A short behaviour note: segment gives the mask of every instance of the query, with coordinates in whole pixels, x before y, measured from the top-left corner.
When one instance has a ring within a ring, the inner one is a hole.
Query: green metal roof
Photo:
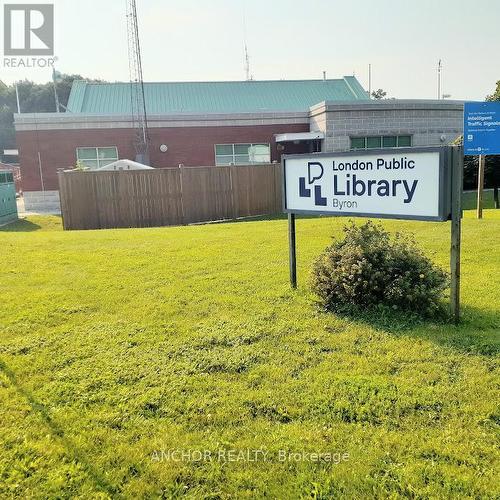
[[[197,114],[296,111],[307,111],[310,107],[323,101],[349,101],[368,100],[368,95],[354,76],[347,76],[341,79],[313,80],[238,81],[228,82],[175,82],[145,83],[146,106],[148,114],[173,114],[192,113]],[[72,113],[107,114],[131,114],[131,83],[91,83],[84,81],[75,81],[72,87],[67,107]]]

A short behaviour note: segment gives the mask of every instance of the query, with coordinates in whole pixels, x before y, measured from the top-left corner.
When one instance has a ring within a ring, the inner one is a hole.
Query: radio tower
[[[245,70],[246,80],[248,81],[253,80],[253,78],[250,72],[250,60],[247,47],[246,40],[244,45],[245,55]]]
[[[244,5],[243,10],[243,34],[244,42],[245,62],[244,67],[246,80],[249,81],[253,80],[253,77],[250,70],[250,59],[248,51],[246,33],[246,18]]]
[[[136,155],[135,160],[144,164],[149,165],[149,139],[143,77],[139,36],[137,19],[136,0],[127,0],[127,25],[130,84],[131,108],[133,127],[135,129],[134,144]]]

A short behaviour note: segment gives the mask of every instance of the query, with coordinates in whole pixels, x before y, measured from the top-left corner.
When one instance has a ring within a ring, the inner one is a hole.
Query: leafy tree
[[[491,185],[494,189],[495,208],[499,208],[499,199],[498,188],[500,185],[500,155],[494,156],[487,156],[485,164],[485,186]],[[493,94],[486,97],[486,101],[500,101],[500,79],[496,84],[496,88]]]
[[[490,156],[486,156],[484,175],[484,188],[497,188],[500,184],[500,156],[488,155]],[[478,165],[479,157],[468,155],[464,157],[464,190],[472,190],[477,188],[478,174]],[[463,143],[463,135],[460,135],[456,140],[451,143],[460,147]]]
[[[29,113],[56,112],[53,81],[42,84],[37,84],[29,80],[17,81],[21,113]],[[15,148],[15,132],[13,122],[13,114],[17,112],[17,105],[15,85],[13,84],[8,86],[0,81],[0,156],[3,152],[3,149]],[[81,75],[75,74],[60,74],[57,81],[57,91],[60,104],[61,104],[60,111],[64,113],[68,100],[72,84],[74,80],[83,79]],[[102,80],[89,80],[97,82]]]
[[[490,155],[485,157],[484,180],[484,188],[497,188],[500,184],[500,157],[497,156]],[[464,189],[477,189],[478,173],[478,156],[466,156],[464,162]]]
[[[15,138],[14,129],[12,125],[13,119],[11,108],[10,109],[9,87],[0,81],[0,154],[3,154],[3,149],[7,148],[14,147],[15,143]]]
[[[490,95],[486,97],[486,100],[489,101],[500,101],[500,79],[496,84],[496,89],[493,94]]]
[[[382,89],[378,89],[374,91],[373,90],[371,95],[374,99],[378,100],[383,99],[386,97],[387,93]]]

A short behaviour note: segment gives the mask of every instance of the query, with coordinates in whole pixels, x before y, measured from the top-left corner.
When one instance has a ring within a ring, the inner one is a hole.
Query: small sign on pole
[[[493,101],[491,102],[465,102],[464,107],[464,155],[500,155],[500,101]]]
[[[478,170],[477,216],[478,220],[482,218],[483,204],[484,173],[485,167],[485,155],[500,155],[500,102],[496,101],[489,102],[466,102],[464,105],[464,136],[463,140],[464,148],[464,155],[479,155]]]
[[[295,220],[295,214],[325,214],[335,216],[353,216],[432,221],[443,221],[452,220],[450,262],[452,284],[451,289],[451,309],[454,319],[458,322],[459,314],[461,210],[463,155],[461,147],[430,147],[426,148],[404,148],[327,153],[318,153],[306,155],[286,155],[282,157],[284,211],[289,214],[290,285],[295,288],[297,282]]]

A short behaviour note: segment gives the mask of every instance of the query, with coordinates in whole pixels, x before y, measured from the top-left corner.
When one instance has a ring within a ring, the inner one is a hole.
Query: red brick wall
[[[23,181],[23,190],[28,191],[41,191],[41,184],[38,160],[38,152],[40,152],[44,185],[45,190],[58,190],[57,172],[58,168],[68,168],[76,164],[76,148],[87,146],[117,146],[119,158],[135,159],[135,152],[133,146],[133,131],[129,129],[80,129],[70,130],[19,131],[16,135]],[[276,149],[273,134],[291,132],[309,132],[309,124],[289,124],[283,125],[200,127],[158,128],[150,129],[151,143],[150,153],[151,165],[155,167],[175,167],[182,163],[187,166],[210,166],[215,164],[214,145],[224,143],[243,143],[262,142],[271,143],[271,161],[280,160],[280,154]],[[168,145],[168,152],[161,153],[158,146],[163,143]]]

